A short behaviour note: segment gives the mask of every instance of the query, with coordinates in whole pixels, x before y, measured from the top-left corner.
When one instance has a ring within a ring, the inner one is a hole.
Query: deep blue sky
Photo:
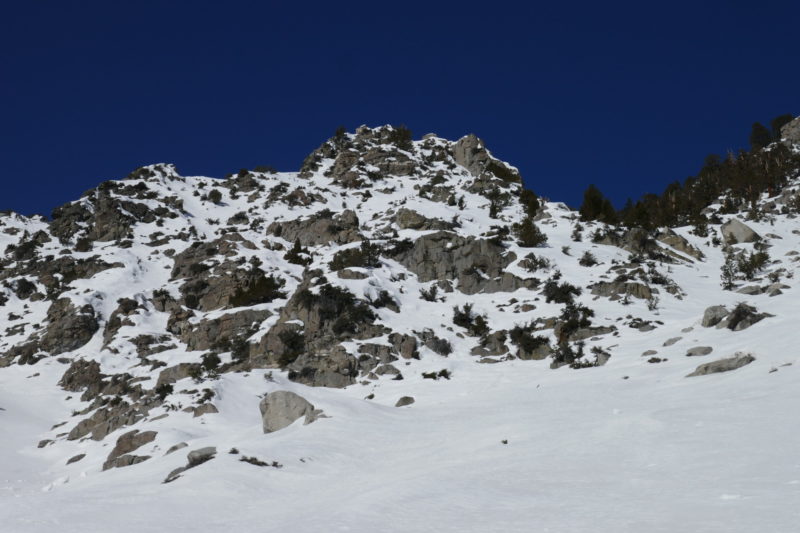
[[[618,205],[697,172],[706,154],[746,146],[751,123],[786,113],[800,114],[800,2],[584,2],[363,2],[4,2],[0,10],[0,209],[45,214],[103,180],[121,177],[136,167],[155,162],[174,162],[183,174],[218,176],[264,163],[282,170],[297,170],[305,155],[331,135],[338,125],[406,124],[418,137],[430,131],[454,139],[471,132],[481,136],[496,155],[519,167],[528,185],[542,195],[578,206],[586,185],[596,182]]]

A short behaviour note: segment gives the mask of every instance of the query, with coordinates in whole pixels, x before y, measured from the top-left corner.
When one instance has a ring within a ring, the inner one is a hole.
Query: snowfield
[[[779,215],[746,224],[767,239],[772,261],[756,282],[737,282],[737,286],[768,285],[767,274],[779,271],[784,288],[775,296],[724,291],[720,285],[721,247],[683,227],[672,229],[706,257],[699,261],[662,243],[658,246],[685,259],[653,266],[680,287],[675,294],[662,289],[656,302],[635,298],[619,300],[591,294],[590,284],[614,279],[608,269],[632,256],[620,247],[591,242],[597,223],[584,224],[583,241],[571,239],[578,216],[562,204],[547,201],[539,227],[548,237],[547,246],[527,250],[511,240],[504,246],[519,259],[532,251],[553,266],[536,274],[542,281],[555,272],[583,290],[577,301],[595,311],[591,326],[615,326],[616,332],[586,338],[586,351],[598,346],[611,355],[605,366],[551,369],[551,361],[471,355],[478,340],[453,324],[453,308],[471,303],[495,331],[558,315],[562,305],[546,301],[538,289],[521,288],[513,292],[440,293],[441,301],[429,302],[419,296],[434,283],[421,281],[398,261],[384,256],[379,267],[358,269],[364,279],[329,277],[330,282],[368,300],[387,290],[400,309],[375,308],[376,321],[396,332],[411,334],[430,328],[451,343],[454,352],[445,357],[421,345],[419,358],[398,358],[393,364],[403,375],[362,376],[345,388],[312,387],[293,381],[278,367],[225,372],[197,383],[186,377],[141,421],[115,429],[103,440],[65,438],[90,404],[58,385],[72,360],[97,361],[104,374],[128,373],[150,391],[164,367],[143,365],[130,339],[143,335],[167,335],[169,315],[147,303],[157,289],[179,298],[182,280],[172,279],[173,255],[189,248],[190,240],[153,245],[154,233],[172,236],[191,231],[194,239],[208,242],[219,235],[219,223],[255,206],[266,222],[296,220],[329,208],[333,213],[356,209],[364,235],[380,242],[388,228],[415,240],[434,231],[396,228],[389,214],[400,206],[446,222],[458,216],[457,236],[484,236],[494,223],[486,197],[465,191],[473,176],[463,168],[435,161],[431,169],[445,172],[445,184],[463,192],[464,209],[419,196],[419,178],[388,176],[372,188],[370,198],[334,183],[324,174],[334,163],[324,158],[311,178],[288,173],[257,175],[268,188],[280,182],[318,192],[327,200],[300,207],[227,194],[213,209],[193,192],[218,187],[219,179],[177,176],[170,168],[145,182],[157,195],[143,202],[155,208],[170,195],[182,201],[184,216],[135,226],[129,247],[98,241],[90,252],[71,252],[75,258],[95,257],[122,265],[73,282],[62,296],[93,308],[105,326],[123,296],[144,303],[109,341],[102,326],[84,347],[31,363],[0,367],[0,531],[9,533],[176,532],[479,532],[794,533],[800,530],[800,343],[797,271],[800,246],[800,217]],[[291,242],[244,224],[236,231],[254,246],[237,245],[232,256],[283,278],[286,297],[251,308],[271,312],[248,341],[256,344],[279,320],[280,309],[302,282],[305,267],[285,261]],[[8,287],[6,307],[0,307],[0,354],[20,344],[46,320],[49,301],[22,299]],[[322,419],[264,434],[259,404],[263,395],[282,390],[295,392],[324,412]],[[742,301],[772,315],[741,331],[701,326],[704,311],[715,304],[733,308]],[[117,438],[133,429],[156,431],[158,437],[133,452],[151,458],[135,465],[102,470]],[[47,221],[10,214],[2,217],[0,249],[17,242],[21,232],[47,231]],[[172,347],[148,356],[165,366],[200,361],[204,351],[191,351],[173,335]],[[745,353],[756,360],[733,371],[688,377],[699,365]],[[165,484],[169,472],[186,464],[189,451],[215,446],[215,457]],[[325,269],[335,253],[358,243],[312,246],[313,267]],[[205,387],[212,389],[215,412],[199,415],[183,411]],[[197,313],[191,324],[242,311],[226,308]],[[501,208],[499,220],[520,220],[523,208],[516,203]],[[38,254],[59,255],[62,245],[55,240],[42,244]],[[534,276],[515,261],[506,270],[524,280]],[[599,260],[597,266],[581,266],[577,260],[588,250]],[[686,356],[688,349],[711,346],[708,356]],[[424,160],[423,141],[414,141],[414,161]],[[448,370],[451,379],[426,379],[423,374]],[[341,343],[352,354],[357,354],[360,340]],[[394,407],[404,395],[415,398],[410,406]],[[24,329],[11,329],[19,321],[10,311],[25,317]],[[427,145],[450,146],[449,141],[433,138]],[[257,457],[266,467],[240,460]],[[222,352],[223,363],[233,360],[232,352]],[[390,344],[387,336],[369,341]],[[181,441],[188,446],[166,453]]]

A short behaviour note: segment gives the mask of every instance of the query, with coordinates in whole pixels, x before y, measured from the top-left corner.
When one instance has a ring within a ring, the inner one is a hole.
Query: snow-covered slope
[[[0,510],[3,530],[14,531],[426,531],[795,531],[800,523],[800,447],[796,299],[800,222],[793,208],[800,186],[796,180],[775,198],[762,197],[759,221],[709,207],[714,223],[703,238],[688,226],[647,233],[583,221],[563,204],[531,200],[514,168],[495,159],[473,135],[454,142],[432,136],[411,142],[401,130],[386,127],[336,135],[309,156],[299,173],[242,171],[224,180],[181,176],[169,165],[146,166],[122,181],[108,182],[55,212],[53,220],[0,215],[0,250],[5,250],[0,295]],[[317,415],[265,434],[262,406],[278,391],[292,391],[312,404]],[[726,259],[762,251],[770,257],[746,280],[736,273],[732,290],[723,290],[719,276]],[[519,233],[529,215],[547,240],[532,248]],[[212,446],[212,458],[187,470],[188,453]],[[414,402],[396,408],[403,396]]]

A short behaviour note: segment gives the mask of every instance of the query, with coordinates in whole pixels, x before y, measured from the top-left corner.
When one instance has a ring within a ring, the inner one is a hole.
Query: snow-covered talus
[[[242,171],[223,180],[180,176],[171,165],[146,166],[120,181],[106,182],[55,212],[52,220],[0,214],[0,250],[5,250],[0,277],[0,512],[9,531],[268,530],[325,531],[794,531],[800,520],[800,432],[794,422],[800,406],[795,297],[800,238],[798,182],[761,201],[759,221],[709,207],[713,222],[706,237],[685,226],[649,233],[582,221],[564,204],[540,201],[524,190],[517,169],[494,158],[474,135],[452,142],[432,135],[413,142],[402,129],[383,127],[338,134],[312,153],[298,173]],[[266,434],[261,412],[277,390],[294,392],[312,405],[274,406],[296,423]],[[722,289],[721,267],[760,252],[769,254],[748,277],[734,271],[731,290]],[[524,226],[531,221],[546,238],[531,242]],[[405,407],[394,407],[403,396],[414,400]]]

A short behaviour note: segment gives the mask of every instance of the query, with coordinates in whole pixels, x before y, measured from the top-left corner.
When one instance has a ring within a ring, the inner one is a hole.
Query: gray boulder
[[[396,402],[395,406],[397,407],[401,407],[409,405],[415,403],[415,399],[413,397],[409,396],[403,396]]]
[[[189,452],[187,455],[188,467],[194,467],[207,461],[211,459],[215,456],[216,452],[216,447],[205,447]]]
[[[729,313],[725,306],[718,305],[709,307],[705,310],[701,323],[702,327],[711,327],[720,323]]]
[[[723,359],[703,364],[698,366],[695,371],[687,375],[686,377],[692,377],[735,370],[749,364],[755,360],[754,356],[747,354],[738,354],[733,357]]]
[[[260,403],[260,408],[264,433],[274,432],[289,426],[299,418],[304,417],[304,425],[311,423],[320,417],[322,410],[316,410],[312,404],[300,396],[290,391],[275,391],[267,395]]]
[[[713,348],[708,346],[697,346],[687,350],[686,356],[703,356],[707,355],[713,351]]]
[[[722,225],[720,229],[725,243],[727,244],[748,243],[760,240],[761,238],[755,231],[737,219],[732,219]]]

